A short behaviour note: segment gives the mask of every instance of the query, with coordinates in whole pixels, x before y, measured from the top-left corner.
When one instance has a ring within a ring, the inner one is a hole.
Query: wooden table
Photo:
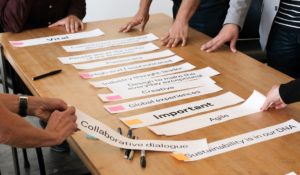
[[[121,126],[124,131],[128,128],[119,121],[118,117],[133,115],[205,98],[218,95],[227,91],[231,91],[246,99],[251,93],[255,89],[263,93],[267,92],[273,84],[290,81],[291,78],[241,53],[231,53],[225,45],[220,51],[213,53],[206,53],[199,50],[200,46],[211,38],[190,29],[188,46],[170,49],[198,68],[209,66],[219,71],[220,75],[213,78],[219,86],[223,87],[225,91],[181,101],[130,112],[113,115],[109,114],[103,107],[103,103],[95,95],[100,92],[110,92],[106,89],[97,89],[91,86],[87,81],[80,78],[77,71],[72,65],[62,65],[57,56],[73,55],[65,52],[61,46],[110,39],[140,35],[138,31],[130,33],[117,33],[119,27],[126,23],[130,18],[90,23],[86,24],[86,30],[99,28],[105,32],[105,36],[22,48],[14,48],[7,41],[12,40],[19,40],[61,34],[62,30],[51,30],[46,28],[26,31],[18,34],[5,33],[2,37],[2,42],[6,58],[34,95],[61,98],[104,123],[113,128]],[[300,133],[296,133],[212,157],[197,161],[188,163],[181,162],[171,157],[169,153],[147,152],[147,169],[142,169],[139,164],[139,154],[136,154],[133,162],[123,159],[123,153],[119,149],[106,144],[100,141],[88,140],[83,132],[77,132],[68,140],[74,150],[93,174],[115,175],[150,174],[148,175],[188,174],[284,174],[293,171],[300,173]],[[146,128],[137,129],[133,133],[143,139],[160,139],[185,140],[207,138],[211,142],[277,124],[292,118],[300,121],[300,104],[293,104],[282,110],[264,112],[226,122],[177,136],[169,137],[157,136]],[[161,14],[152,15],[144,33],[153,33],[160,37],[164,36],[172,22],[171,18]],[[54,69],[62,69],[63,73],[33,82],[32,77]],[[160,45],[159,40],[154,43]],[[112,49],[98,49],[98,51]]]

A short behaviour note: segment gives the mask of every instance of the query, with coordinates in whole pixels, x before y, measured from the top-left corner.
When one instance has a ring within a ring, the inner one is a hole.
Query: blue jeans
[[[201,0],[199,5],[195,13],[189,22],[189,25],[193,28],[212,37],[216,36],[223,26],[223,23],[226,16],[229,5],[229,0]],[[173,8],[173,17],[175,18],[178,12],[181,2],[181,0],[173,0],[174,3]]]
[[[281,26],[275,23],[274,23],[272,27],[268,41],[266,51],[267,49],[267,61],[268,65],[294,78],[299,78],[300,76],[300,29],[291,29],[287,27]]]

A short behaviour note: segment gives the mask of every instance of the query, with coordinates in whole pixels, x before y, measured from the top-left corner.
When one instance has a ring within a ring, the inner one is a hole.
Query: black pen
[[[46,77],[60,73],[62,70],[60,69],[56,70],[54,70],[44,74],[42,74],[38,76],[31,78],[34,80],[38,80]]]
[[[119,128],[117,128],[118,133],[121,135],[122,135],[122,130],[119,126]],[[120,148],[121,150],[123,149],[121,148]]]
[[[132,149],[129,154],[128,159],[128,160],[132,160],[134,155],[134,152],[136,152]],[[139,138],[137,136],[133,136],[133,139],[136,140]]]
[[[145,150],[141,150],[140,163],[140,165],[142,168],[146,168],[146,163]]]
[[[127,159],[128,159],[129,155],[131,150],[129,149],[125,149],[124,154],[124,158]],[[132,130],[133,129],[129,128],[127,135],[128,138],[132,138]]]

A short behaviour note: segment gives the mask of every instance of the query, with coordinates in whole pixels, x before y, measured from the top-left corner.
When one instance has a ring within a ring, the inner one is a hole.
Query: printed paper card
[[[195,66],[189,63],[184,63],[177,66],[173,66],[156,70],[139,73],[134,74],[126,76],[123,76],[106,80],[96,81],[90,81],[90,82],[94,87],[98,88],[107,87],[108,85],[112,85],[118,83],[130,81],[139,80],[143,79],[156,77],[165,75],[169,75],[169,74],[181,72],[194,69],[195,67]]]
[[[120,46],[124,45],[135,44],[144,42],[148,42],[153,41],[158,39],[158,37],[151,33],[150,34],[142,35],[143,36],[129,37],[125,38],[117,39],[102,41],[95,42],[89,43],[80,44],[76,45],[64,46],[63,47],[67,52],[71,52],[84,51],[96,49],[105,48],[115,46]]]
[[[163,76],[161,77],[157,77],[149,79],[132,81],[121,83],[117,83],[113,85],[109,85],[108,87],[112,92],[116,93],[123,94],[127,93],[132,90],[142,90],[168,84],[174,83],[178,83],[186,81],[201,79],[219,74],[219,73],[212,70],[208,68],[204,68],[204,69],[185,72],[168,75]]]
[[[99,29],[95,29],[95,30],[84,32],[73,33],[71,34],[57,35],[46,37],[37,38],[33,39],[24,40],[14,41],[10,41],[10,44],[15,47],[24,47],[29,46],[40,45],[50,43],[66,41],[86,38],[99,36],[105,34]]]
[[[207,86],[196,88],[186,90],[167,94],[165,94],[153,97],[132,101],[126,103],[122,103],[115,105],[104,105],[105,109],[111,113],[118,113],[130,111],[161,104],[172,102],[180,100],[186,99],[203,95],[215,92],[222,90],[223,89],[214,84],[212,84]]]
[[[89,61],[102,60],[107,58],[123,56],[128,55],[135,54],[157,50],[160,48],[151,43],[148,43],[148,44],[130,47],[118,49],[104,51],[96,52],[88,54],[84,54],[71,56],[63,57],[58,57],[59,60],[64,64],[69,64],[80,63]]]
[[[207,149],[207,143],[206,139],[192,140],[179,141],[161,140],[136,140],[130,139],[121,135],[112,129],[101,122],[91,117],[77,109],[76,112],[77,118],[76,122],[79,129],[92,136],[97,138],[102,141],[113,146],[126,149],[143,150],[159,151],[172,152],[177,151],[175,152],[182,151],[186,152],[190,151],[195,150]]]
[[[82,79],[87,79],[99,77],[111,75],[125,72],[134,71],[143,69],[156,67],[166,65],[173,64],[179,62],[183,60],[184,59],[178,56],[173,56],[168,58],[157,60],[140,63],[129,65],[127,66],[117,67],[109,69],[102,70],[90,72],[83,72],[79,73]]]
[[[265,100],[265,96],[255,90],[250,97],[242,104],[237,106],[224,109],[209,113],[189,118],[174,122],[157,126],[153,126],[147,127],[152,131],[158,135],[164,135],[169,136],[181,134],[198,129],[224,122],[230,120],[249,115],[255,113],[260,112],[260,109],[263,104]]]
[[[146,61],[158,58],[164,57],[168,57],[174,55],[174,53],[173,52],[169,50],[165,50],[165,51],[156,52],[147,54],[143,54],[134,56],[127,57],[116,59],[107,60],[95,62],[88,63],[74,64],[72,65],[77,69],[85,70],[87,69],[91,69],[109,66],[124,64],[126,64],[138,61]]]
[[[160,123],[177,119],[180,119],[191,115],[208,111],[239,103],[245,100],[242,99],[242,98],[236,95],[231,92],[228,92],[221,95],[193,102],[188,103],[167,108],[150,112],[129,117],[121,118],[119,119],[123,122],[129,127],[132,128],[138,128],[152,125]]]
[[[224,153],[241,148],[252,145],[258,143],[266,141],[280,137],[290,134],[295,133],[300,131],[300,124],[292,119],[288,121],[277,125],[276,125],[250,132],[232,137],[214,142],[208,144],[209,149],[204,149],[200,151],[182,152],[173,153],[172,156],[179,160],[186,161],[193,161],[200,160],[205,158],[210,157]]]
[[[207,77],[204,77],[199,79],[190,81],[186,81],[185,83],[179,82],[181,83],[173,83],[165,85],[157,86],[150,88],[138,90],[134,90],[126,91],[129,93],[116,94],[118,93],[104,94],[98,94],[98,96],[102,101],[106,102],[115,101],[133,98],[146,96],[159,94],[176,91],[189,89],[198,87],[204,89],[208,88],[205,86],[217,86],[215,85],[211,85],[215,83],[211,78]]]

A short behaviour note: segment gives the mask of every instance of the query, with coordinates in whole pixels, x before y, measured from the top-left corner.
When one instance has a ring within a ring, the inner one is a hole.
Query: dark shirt
[[[45,27],[69,15],[74,15],[81,19],[85,16],[86,12],[86,5],[85,0],[0,0],[0,22],[1,26],[5,32],[19,32],[25,29]]]
[[[300,101],[300,79],[297,79],[285,84],[280,85],[279,92],[282,99],[286,104],[289,104],[295,102]]]
[[[189,25],[193,28],[212,37],[213,37],[218,34],[218,32],[222,29],[224,20],[226,16],[229,5],[229,0],[201,0],[199,5],[197,9],[192,17],[189,22]],[[173,0],[174,3],[173,8],[173,18],[174,16],[174,19],[178,12],[182,0]]]

